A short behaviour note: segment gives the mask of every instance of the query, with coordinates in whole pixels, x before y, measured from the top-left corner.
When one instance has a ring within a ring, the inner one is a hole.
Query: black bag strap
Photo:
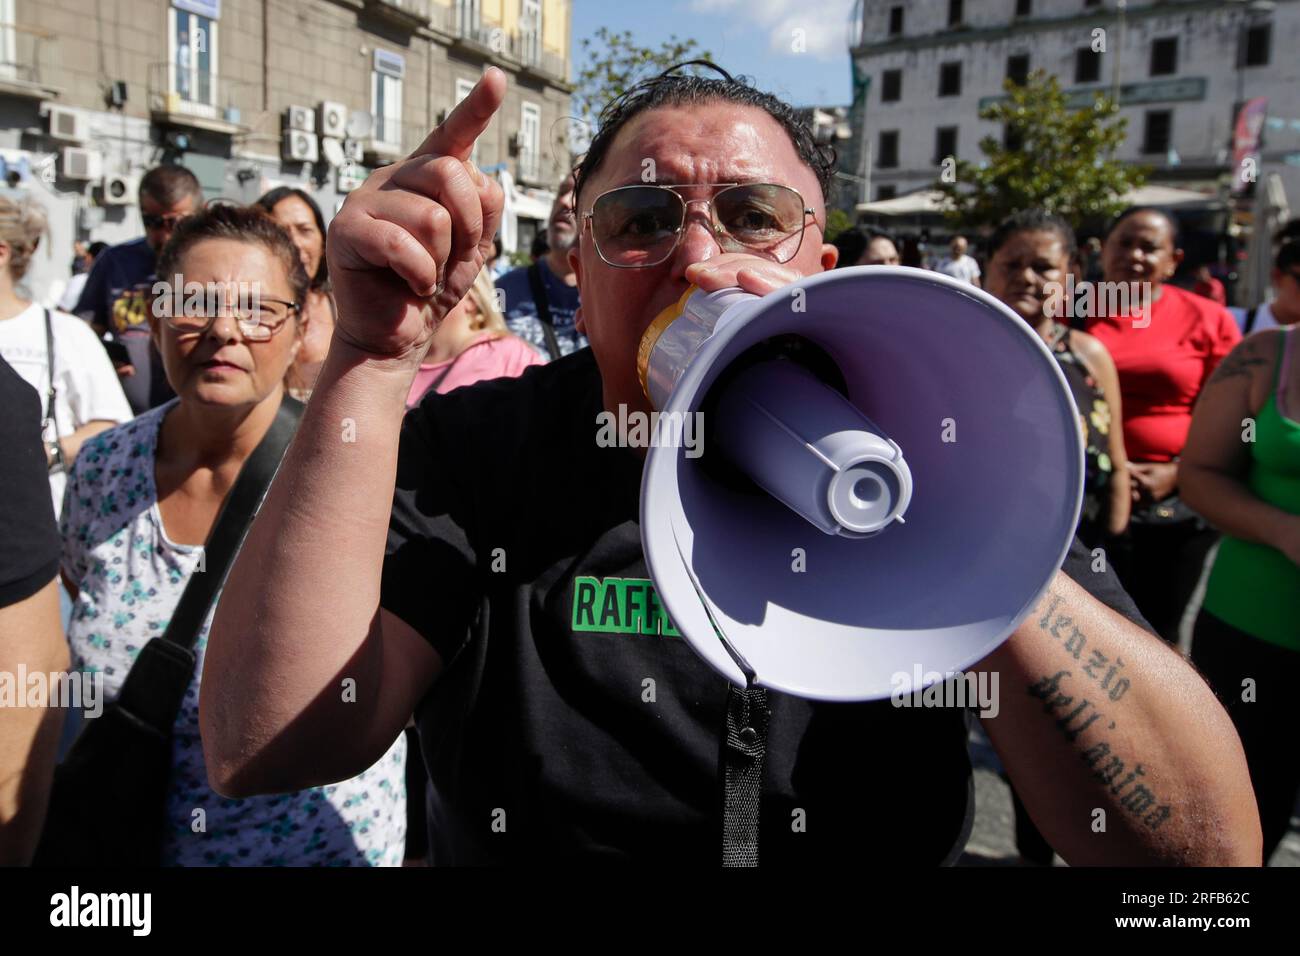
[[[759,861],[759,834],[761,790],[769,717],[765,690],[761,688],[742,689],[729,684],[726,703],[726,729],[722,749],[724,788],[722,864],[726,867],[756,867]]]
[[[1253,307],[1246,312],[1243,334],[1250,334],[1254,326],[1259,308]]]
[[[530,287],[546,342],[546,346],[552,360],[558,359],[561,355],[557,338],[554,331],[552,318],[539,263],[535,262],[529,266],[527,273]]]
[[[175,721],[194,670],[196,655],[192,648],[213,601],[224,584],[230,568],[293,435],[304,405],[285,393],[272,425],[242,467],[204,545],[202,569],[192,573],[162,637],[146,642],[126,676],[115,703],[134,720],[160,734],[167,735]]]
[[[224,583],[248,529],[282,460],[285,451],[295,431],[304,406],[286,393],[271,426],[242,467],[204,545],[202,570],[191,575],[161,639],[186,648],[192,648],[212,602]]]
[[[56,355],[51,311],[46,307],[44,314],[48,367],[48,380],[47,403],[45,419],[42,425],[42,431],[51,424],[53,427],[58,460],[60,467],[66,467],[60,442],[56,410],[57,392],[55,364]]]

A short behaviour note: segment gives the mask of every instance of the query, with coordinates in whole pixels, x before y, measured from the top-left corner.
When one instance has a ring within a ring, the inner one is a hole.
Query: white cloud
[[[848,21],[854,0],[691,0],[690,9],[693,13],[716,16],[720,15],[742,17],[767,33],[769,51],[791,56],[806,55],[822,60],[847,57]]]

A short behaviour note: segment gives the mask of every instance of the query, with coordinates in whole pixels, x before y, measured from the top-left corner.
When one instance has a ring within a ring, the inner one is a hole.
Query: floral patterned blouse
[[[1069,328],[1058,323],[1048,343],[1064,374],[1079,412],[1085,451],[1085,475],[1083,501],[1078,532],[1081,539],[1091,547],[1100,543],[1107,532],[1111,500],[1110,486],[1114,468],[1109,455],[1110,445],[1111,410],[1100,385],[1082,360],[1070,346]]]
[[[162,635],[203,549],[170,541],[163,527],[154,480],[156,443],[161,422],[177,399],[88,440],[69,475],[61,518],[64,571],[79,589],[68,630],[74,669],[104,673],[104,700],[113,701],[142,645]],[[199,682],[213,611],[209,612],[195,646],[198,662],[174,728],[171,788],[166,803],[164,865],[351,866],[402,864],[406,822],[405,770],[406,738],[400,734],[386,754],[363,774],[337,784],[284,794],[237,799],[224,798],[208,787],[199,729]]]

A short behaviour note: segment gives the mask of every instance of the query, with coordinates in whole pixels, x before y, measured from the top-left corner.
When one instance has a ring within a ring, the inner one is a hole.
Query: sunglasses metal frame
[[[788,262],[798,254],[808,225],[806,218],[812,215],[814,224],[821,230],[821,223],[817,221],[815,211],[805,203],[801,193],[792,187],[781,183],[759,182],[729,182],[725,183],[674,184],[634,183],[612,188],[603,192],[594,199],[589,210],[582,215],[584,229],[590,223],[593,243],[600,259],[612,268],[627,269],[640,269],[657,267],[670,259],[676,251],[688,226],[689,207],[693,204],[702,202],[708,207],[711,230],[715,237],[727,235],[715,218],[714,203],[719,192],[742,186],[773,186],[788,190],[798,198],[803,212],[804,220],[799,229],[790,232],[784,239],[799,235],[799,242],[789,257],[779,262]],[[658,189],[673,193],[681,201],[683,208],[682,222],[675,231],[675,237],[672,245],[663,257],[651,263],[621,264],[612,262],[607,258],[596,237],[594,218],[595,207],[605,196],[624,190],[647,188]],[[688,199],[680,193],[684,189],[710,189],[715,191],[711,197],[706,199]]]

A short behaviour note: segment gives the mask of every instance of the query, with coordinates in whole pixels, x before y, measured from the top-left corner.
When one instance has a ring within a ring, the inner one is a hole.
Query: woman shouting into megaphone
[[[482,268],[502,214],[502,190],[468,160],[505,98],[507,77],[493,68],[410,158],[374,173],[334,218],[327,247],[340,313],[333,343],[296,437],[232,573],[212,629],[201,697],[203,738],[213,787],[230,796],[293,789],[344,779],[373,762],[415,713],[432,783],[431,853],[435,863],[524,863],[559,858],[783,864],[855,859],[952,862],[968,838],[971,807],[965,709],[899,709],[890,701],[826,704],[772,691],[739,695],[683,641],[648,574],[637,523],[644,450],[595,440],[597,415],[651,411],[637,377],[637,351],[649,324],[693,286],[764,293],[835,266],[836,252],[823,235],[832,167],[790,106],[712,67],[717,76],[661,75],[612,102],[576,176],[577,243],[569,253],[581,295],[579,327],[591,346],[522,375],[431,396],[403,418],[404,400],[433,331]],[[1000,673],[1001,706],[985,725],[1040,829],[1070,863],[1259,864],[1259,825],[1240,745],[1223,710],[1194,671],[1148,632],[1113,577],[1077,548],[1034,612],[979,668]],[[1097,807],[1112,821],[1103,833],[1092,828]]]

